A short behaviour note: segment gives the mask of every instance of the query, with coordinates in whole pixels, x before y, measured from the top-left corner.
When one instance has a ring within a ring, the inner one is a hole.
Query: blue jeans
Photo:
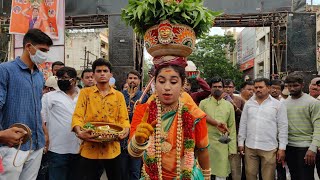
[[[121,163],[122,165],[121,172],[123,176],[122,175],[122,180],[139,180],[140,178],[141,172],[142,162],[141,158],[134,158],[129,155],[127,149],[122,149],[121,152],[120,157],[121,155]]]
[[[72,178],[75,172],[76,174],[76,170],[75,168],[78,160],[80,156],[77,154],[60,154],[48,151],[49,171],[49,180],[70,180],[74,179]]]
[[[43,154],[41,162],[41,165],[38,173],[37,178],[36,180],[47,180],[49,179],[48,172],[48,167],[49,165],[48,158],[47,154]]]

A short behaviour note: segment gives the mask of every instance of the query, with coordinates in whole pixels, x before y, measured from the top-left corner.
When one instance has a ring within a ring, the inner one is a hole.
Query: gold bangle
[[[203,170],[205,169],[201,169],[202,172],[204,176],[211,176],[211,168],[207,169]]]
[[[149,141],[146,142],[142,144],[138,144],[135,138],[135,136],[133,136],[131,141],[129,142],[131,142],[133,147],[136,149],[141,150],[146,150],[149,146]]]
[[[149,147],[149,142],[145,143],[142,145],[137,144],[136,139],[135,141],[135,137],[134,135],[130,142],[128,148],[128,153],[133,157],[141,157],[146,149]]]
[[[144,151],[139,152],[141,153],[133,152],[132,150],[129,146],[128,149],[128,153],[133,157],[141,157],[142,156]]]

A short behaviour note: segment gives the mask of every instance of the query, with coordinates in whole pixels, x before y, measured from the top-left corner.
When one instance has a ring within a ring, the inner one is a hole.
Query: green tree
[[[192,54],[187,59],[194,62],[201,73],[201,77],[205,78],[208,80],[215,76],[219,76],[223,78],[228,78],[234,80],[238,87],[242,81],[242,73],[239,69],[239,65],[233,66],[227,56],[227,52],[233,52],[235,45],[235,41],[232,36],[228,35],[225,36],[215,35],[213,36],[208,36],[199,40],[196,45],[196,48]]]

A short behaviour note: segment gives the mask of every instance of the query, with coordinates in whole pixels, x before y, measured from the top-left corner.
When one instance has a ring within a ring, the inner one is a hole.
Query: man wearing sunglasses
[[[75,69],[70,67],[63,67],[58,70],[56,74],[58,79],[57,83],[60,90],[50,92],[45,95],[42,100],[42,111],[43,117],[46,122],[49,134],[49,139],[50,141],[47,154],[49,163],[49,179],[55,180],[68,180],[66,179],[72,180],[74,169],[76,162],[79,157],[80,140],[76,137],[74,133],[70,131],[71,127],[72,117],[78,98],[79,92],[80,91],[76,84],[77,73]]]

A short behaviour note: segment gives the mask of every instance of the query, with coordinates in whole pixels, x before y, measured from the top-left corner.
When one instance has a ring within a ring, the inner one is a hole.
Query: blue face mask
[[[30,58],[33,63],[37,65],[40,64],[44,63],[48,58],[48,53],[40,51],[40,50],[36,48],[31,44],[33,47],[34,48],[36,49],[36,52],[33,56],[29,51]]]

